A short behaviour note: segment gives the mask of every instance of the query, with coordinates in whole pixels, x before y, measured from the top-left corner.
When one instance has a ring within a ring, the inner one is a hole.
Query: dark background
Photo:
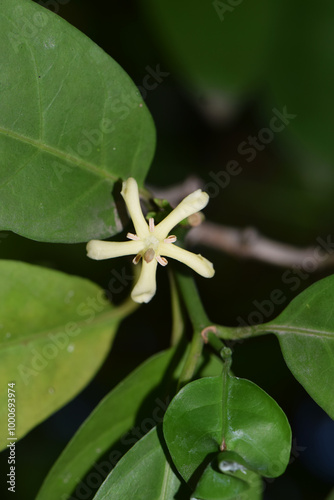
[[[149,185],[161,187],[181,182],[190,175],[196,175],[206,184],[212,181],[212,175],[225,171],[229,160],[237,160],[243,170],[213,197],[205,211],[208,220],[241,228],[252,226],[270,238],[298,246],[315,246],[317,237],[326,238],[333,233],[334,156],[332,79],[334,72],[333,7],[330,2],[323,2],[321,6],[308,2],[295,1],[292,6],[285,1],[224,2],[231,8],[223,14],[212,2],[165,2],[119,0],[113,1],[64,0],[49,6],[93,40],[118,62],[139,87],[143,87],[148,71],[160,69],[165,75],[144,97],[157,127],[157,150],[147,181]],[[286,368],[276,338],[269,336],[239,344],[234,347],[233,369],[236,375],[255,381],[275,399],[287,414],[293,428],[294,442],[291,464],[284,476],[265,485],[265,500],[324,499],[334,482],[334,424],[308,396]],[[33,499],[46,473],[77,428],[103,396],[132,369],[152,354],[168,346],[170,331],[169,287],[166,275],[160,269],[158,275],[158,294],[152,301],[123,322],[111,353],[92,383],[72,402],[25,437],[17,446],[17,498]],[[240,317],[247,322],[254,311],[260,311],[254,302],[268,300],[273,289],[281,290],[286,300],[263,319],[274,318],[293,297],[315,281],[332,273],[331,267],[322,272],[310,273],[294,287],[283,279],[285,269],[238,258],[204,247],[196,248],[215,264],[216,275],[213,280],[196,279],[210,318],[217,323],[236,325]],[[9,233],[0,240],[1,257],[28,261],[89,278],[107,289],[112,268],[120,268],[125,264],[118,259],[98,267],[85,257],[85,245],[60,245],[37,243]],[[282,111],[284,106],[296,117],[284,131],[279,133],[249,162],[238,148],[250,135],[255,136],[270,123],[273,107]],[[117,303],[128,293],[128,289],[113,298]],[[204,16],[199,5],[207,4]]]

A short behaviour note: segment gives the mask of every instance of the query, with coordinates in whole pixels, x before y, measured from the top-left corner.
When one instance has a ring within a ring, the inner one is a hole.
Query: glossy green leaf
[[[16,405],[18,416],[16,423],[15,436],[20,439],[30,430],[73,398],[92,378],[103,362],[111,344],[118,324],[127,311],[121,308],[115,309],[104,297],[104,292],[99,287],[87,280],[44,268],[20,262],[8,261],[0,261],[0,430],[0,446],[5,448],[7,441],[7,383],[15,383]]]
[[[168,66],[193,88],[206,91],[219,91],[237,95],[254,87],[259,81],[263,73],[268,54],[268,40],[271,36],[273,19],[273,3],[265,0],[254,0],[250,2],[235,1],[229,2],[216,0],[212,1],[170,0],[147,0],[142,3],[151,26],[166,53]]]
[[[137,413],[146,401],[145,412],[157,424],[161,422],[163,414],[170,400],[169,396],[165,399],[161,399],[155,389],[170,369],[172,358],[175,354],[175,348],[156,355],[149,359],[128,376],[103,399],[82,425],[66,447],[48,474],[35,500],[48,500],[52,494],[58,497],[71,493],[79,481],[101,456],[119,439],[126,445],[133,445],[139,437],[127,432],[135,425],[137,418]],[[221,372],[222,362],[217,356],[206,356],[200,363],[198,375],[204,376]],[[109,456],[109,466],[115,460],[119,459],[119,452],[112,449]],[[177,379],[183,366],[183,359],[176,367],[172,378]],[[167,377],[170,382],[172,374],[169,373]],[[142,435],[147,431],[143,428]]]
[[[204,472],[192,497],[192,500],[234,500],[244,494],[250,489],[246,481],[246,475],[244,480],[233,475],[223,474],[213,469],[211,463]]]
[[[334,419],[334,401],[333,397],[334,377],[334,317],[333,313],[334,295],[334,276],[330,276],[314,284],[298,295],[276,319],[262,326],[261,329],[275,333],[278,338],[285,361],[293,374],[311,396],[330,416]]]
[[[130,433],[125,434],[136,424],[137,414],[144,401],[150,398],[150,409],[147,414],[157,424],[161,422],[164,411],[168,404],[169,400],[162,400],[154,393],[170,363],[175,351],[172,349],[155,355],[135,370],[114,388],[100,403],[82,425],[66,447],[49,473],[38,495],[36,500],[48,500],[53,496],[60,499],[65,494],[70,495],[77,483],[94,464],[115,442],[122,438],[125,444],[133,444],[139,438]],[[113,466],[113,459],[117,460],[121,457],[117,450],[111,452],[108,458],[109,466]],[[140,430],[144,434],[144,429]]]
[[[174,463],[184,479],[188,481],[209,454],[219,453],[222,445],[229,451],[235,451],[241,456],[252,470],[264,476],[275,477],[283,473],[288,463],[291,445],[291,431],[286,416],[274,400],[255,384],[247,380],[227,376],[225,380],[221,377],[210,377],[194,381],[186,386],[175,396],[168,408],[164,420],[164,436]]]
[[[175,494],[179,490],[181,483],[177,476],[173,472],[167,460],[158,436],[157,429],[153,428],[150,432],[141,439],[120,461],[107,478],[95,496],[94,500],[170,500],[175,499]]]
[[[0,147],[1,157],[0,180],[0,229],[8,229],[35,240],[55,242],[82,242],[94,238],[103,238],[119,232],[122,226],[112,193],[117,180],[134,176],[141,186],[150,164],[154,150],[155,134],[153,122],[137,88],[118,64],[88,38],[61,18],[30,0],[1,0],[0,21]]]
[[[216,456],[215,460],[208,465],[200,479],[191,500],[260,500],[262,497],[262,483],[259,475],[247,469],[245,462],[236,453],[224,451],[220,454],[220,458]],[[234,455],[231,459],[230,455]]]

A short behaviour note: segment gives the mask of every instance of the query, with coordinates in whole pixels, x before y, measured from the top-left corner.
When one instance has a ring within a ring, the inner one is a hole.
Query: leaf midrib
[[[44,143],[40,141],[15,132],[11,130],[0,127],[0,134],[33,146],[40,150],[48,153],[60,159],[77,166],[94,174],[105,179],[116,181],[118,176],[113,175],[109,172],[102,169],[91,163],[76,157],[59,149]]]
[[[334,332],[329,332],[327,331],[308,328],[283,325],[270,325],[272,324],[266,326],[265,330],[276,334],[283,335],[289,333],[299,335],[306,335],[310,337],[324,337],[334,341]]]
[[[0,342],[0,349],[1,351],[5,349],[14,347],[18,344],[22,344],[25,345],[36,340],[44,340],[48,338],[48,335],[55,333],[59,333],[59,330],[65,326],[65,322],[48,330],[42,330],[36,333],[33,333],[26,336],[11,340],[7,340]],[[81,326],[81,331],[79,335],[72,338],[77,338],[81,333],[85,333],[85,329],[106,323],[112,323],[116,322],[122,318],[124,314],[116,308],[111,311],[105,312],[97,316],[95,320],[88,324],[85,319],[75,322],[77,327],[80,328]],[[70,319],[67,321],[71,321]]]
[[[165,464],[161,487],[161,494],[159,498],[159,500],[165,500],[169,497],[167,497],[170,480],[173,478],[172,471],[167,459]]]

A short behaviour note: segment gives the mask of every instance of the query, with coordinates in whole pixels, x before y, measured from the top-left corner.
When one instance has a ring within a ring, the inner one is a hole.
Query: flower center
[[[142,240],[144,245],[144,249],[138,254],[137,254],[133,260],[133,264],[137,264],[142,256],[146,263],[151,262],[155,258],[162,266],[166,266],[168,262],[166,258],[159,255],[158,249],[161,241],[152,234],[149,234],[146,238]],[[164,239],[164,243],[174,243],[177,239],[175,235],[171,235]],[[150,217],[149,222],[149,232],[154,233],[155,228],[154,219]],[[137,235],[132,233],[128,233],[127,237],[132,240],[138,240],[140,239]]]
[[[150,248],[154,250],[155,251],[157,251],[160,241],[153,235],[149,235],[151,236],[146,237],[144,241],[143,242],[145,246],[145,250],[149,249]]]
[[[148,248],[143,255],[144,260],[148,263],[152,261],[153,260],[155,256],[155,252],[152,248]]]
[[[144,244],[145,246],[142,255],[144,259],[147,263],[151,262],[156,256],[157,259],[159,255],[158,250],[158,249],[160,242],[155,236],[151,235],[146,238],[145,237]]]

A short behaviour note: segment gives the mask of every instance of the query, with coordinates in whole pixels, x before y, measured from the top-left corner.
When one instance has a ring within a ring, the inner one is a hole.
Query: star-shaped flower
[[[123,183],[121,194],[124,199],[135,228],[136,234],[128,233],[127,237],[132,241],[120,242],[111,242],[95,240],[89,241],[87,245],[88,257],[97,260],[101,260],[126,255],[136,255],[132,263],[137,264],[142,257],[142,267],[139,279],[132,291],[131,296],[134,301],[140,303],[149,302],[156,292],[156,271],[158,263],[165,267],[168,263],[166,257],[170,257],[184,263],[203,277],[209,278],[214,275],[213,264],[199,254],[197,255],[173,244],[177,238],[173,235],[169,235],[170,231],[181,221],[191,215],[201,210],[207,205],[209,198],[208,194],[199,189],[186,197],[170,214],[156,226],[152,217],[147,224],[141,209],[137,182],[132,177]]]

